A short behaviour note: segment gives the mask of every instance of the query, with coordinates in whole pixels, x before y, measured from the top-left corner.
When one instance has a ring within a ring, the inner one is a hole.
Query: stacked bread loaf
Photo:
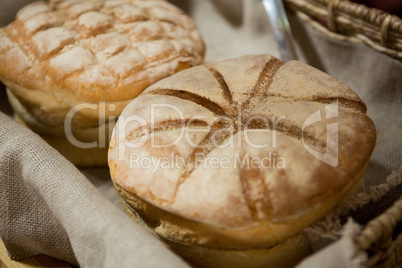
[[[350,88],[328,75],[298,61],[282,62],[268,55],[256,55],[190,68],[152,85],[125,108],[114,131],[109,152],[109,166],[115,186],[126,203],[127,211],[158,235],[180,254],[194,264],[209,267],[291,267],[310,251],[309,244],[301,230],[325,215],[352,190],[362,176],[374,147],[376,138],[375,127],[366,113],[366,106]]]
[[[75,164],[87,166],[92,165],[105,164],[109,137],[109,122],[119,115],[126,104],[151,84],[178,71],[201,63],[204,55],[204,43],[193,21],[179,9],[162,0],[115,0],[92,0],[77,1],[73,0],[61,1],[33,2],[19,11],[14,22],[0,30],[0,79],[7,86],[9,99],[18,120],[40,134]]]

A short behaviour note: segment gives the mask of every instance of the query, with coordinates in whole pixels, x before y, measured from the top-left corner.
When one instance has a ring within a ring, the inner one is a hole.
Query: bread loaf
[[[178,71],[202,63],[205,47],[201,37],[195,25],[190,18],[177,8],[163,0],[86,0],[82,1],[70,0],[53,0],[45,2],[41,1],[30,4],[19,11],[14,22],[0,30],[0,78],[9,90],[9,97],[18,118],[38,133],[55,141],[55,147],[61,141],[59,151],[69,145],[73,151],[70,160],[80,165],[91,165],[99,162],[89,159],[82,161],[78,159],[83,151],[76,147],[78,154],[74,152],[74,146],[67,144],[64,125],[67,114],[74,107],[80,105],[72,118],[71,127],[77,139],[85,142],[89,141],[99,143],[95,151],[104,151],[101,163],[106,164],[107,146],[99,146],[110,139],[99,140],[98,127],[104,125],[108,136],[108,122],[120,114],[125,105],[151,84]],[[102,102],[105,108],[100,110]]]
[[[269,55],[251,55],[236,59],[213,63],[184,70],[149,87],[125,108],[114,130],[109,151],[109,167],[115,187],[125,202],[128,210],[178,252],[195,264],[213,267],[275,267],[294,265],[310,250],[301,230],[325,215],[360,181],[375,145],[376,135],[374,124],[366,114],[366,105],[349,87],[326,74],[298,61],[283,62]]]

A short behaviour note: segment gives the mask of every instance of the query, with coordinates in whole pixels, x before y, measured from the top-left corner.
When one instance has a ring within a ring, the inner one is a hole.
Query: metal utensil
[[[294,40],[287,17],[285,11],[284,6],[282,0],[262,0],[262,2],[266,11],[277,42],[281,57],[281,60],[286,61],[297,59],[294,46]]]

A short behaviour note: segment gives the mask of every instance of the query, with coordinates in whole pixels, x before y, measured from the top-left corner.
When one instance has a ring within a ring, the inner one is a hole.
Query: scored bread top
[[[311,216],[309,220],[316,220],[326,212],[356,184],[368,161],[375,145],[376,136],[374,124],[366,114],[366,106],[350,88],[334,78],[314,68],[297,61],[284,63],[269,55],[252,55],[236,59],[194,67],[180,72],[151,86],[125,108],[114,130],[109,151],[109,165],[114,183],[128,192],[164,210],[184,218],[224,228],[245,228],[264,222],[279,223],[294,220],[296,230],[305,227],[312,222],[297,222],[298,218],[319,207],[321,212]],[[306,147],[322,153],[335,153],[337,163],[325,162],[312,154]],[[265,164],[241,164],[245,158],[260,159],[267,158]],[[336,135],[327,140],[328,132],[327,126],[336,126]],[[336,107],[336,113],[331,112],[328,105]],[[308,121],[312,115],[321,120]],[[337,147],[331,146],[336,141]]]
[[[114,101],[121,101],[133,98],[151,84],[184,68],[200,64],[204,55],[204,43],[193,21],[179,9],[163,0],[52,0],[35,2],[21,9],[18,13],[14,22],[0,30],[0,76],[12,91],[11,83],[30,89],[53,92],[58,91],[73,99],[83,102]]]

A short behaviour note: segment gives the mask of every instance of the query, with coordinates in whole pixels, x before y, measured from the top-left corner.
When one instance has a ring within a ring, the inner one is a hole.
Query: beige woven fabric
[[[81,173],[54,150],[47,146],[40,138],[1,114],[0,124],[0,234],[12,257],[22,258],[42,252],[85,267],[185,267],[180,259],[171,253],[155,239],[140,229],[116,206],[118,198],[108,177],[107,169],[87,169],[83,171],[93,184],[89,183]],[[367,185],[380,184],[392,170],[397,170],[402,162],[402,116],[402,64],[359,43],[352,43],[325,35],[295,17],[291,21],[297,39],[301,45],[298,50],[303,60],[329,73],[352,87],[367,104],[369,116],[373,119],[378,131],[377,145],[364,178]],[[278,57],[275,43],[260,1],[255,0],[171,0],[194,18],[207,44],[207,61],[221,60],[253,53],[268,53]],[[339,262],[340,255],[345,267],[359,267],[361,262],[354,262],[346,241],[323,254],[319,251],[312,263],[324,267],[335,267]],[[0,5],[0,26],[8,23],[22,4],[31,1],[17,0],[1,0]],[[4,92],[0,92],[0,110],[12,115],[6,103]],[[357,234],[354,226],[352,231],[344,234]]]
[[[1,217],[0,226],[0,234],[10,254],[15,258],[22,258],[34,255],[40,252],[85,267],[126,267],[130,266],[143,267],[187,267],[180,258],[173,254],[160,242],[142,229],[108,200],[70,163],[55,150],[48,145],[38,136],[26,128],[18,125],[5,115],[0,112],[0,181],[1,187],[0,204]]]

